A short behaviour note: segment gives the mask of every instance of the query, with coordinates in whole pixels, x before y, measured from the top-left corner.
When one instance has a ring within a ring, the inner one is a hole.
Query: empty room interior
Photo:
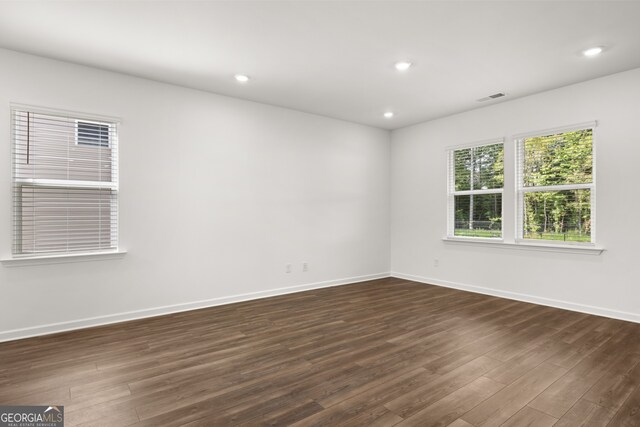
[[[22,1],[0,1],[0,426],[69,427],[108,426],[540,426],[640,426],[640,192],[640,1]]]

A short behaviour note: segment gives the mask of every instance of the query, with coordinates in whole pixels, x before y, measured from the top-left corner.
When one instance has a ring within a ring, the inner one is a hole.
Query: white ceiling
[[[12,49],[242,98],[389,129],[488,105],[475,100],[497,92],[507,92],[509,99],[634,68],[640,67],[640,2],[587,1],[440,1],[255,1],[135,1],[1,1],[0,6],[0,46]],[[606,51],[597,58],[584,58],[580,51],[594,45],[606,45]],[[416,65],[402,74],[393,69],[395,61],[408,59]],[[235,73],[247,73],[252,80],[243,86],[232,79]],[[387,120],[381,115],[391,109],[396,117]]]

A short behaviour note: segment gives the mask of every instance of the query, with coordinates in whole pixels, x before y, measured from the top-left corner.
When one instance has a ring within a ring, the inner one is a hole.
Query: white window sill
[[[3,266],[8,267],[16,267],[42,265],[66,263],[84,262],[91,261],[98,261],[123,258],[126,253],[126,250],[119,250],[117,251],[86,253],[54,255],[32,256],[28,256],[8,258],[0,260]]]
[[[535,251],[562,253],[582,254],[595,255],[600,255],[606,249],[590,244],[565,244],[522,242],[506,242],[501,239],[479,238],[466,238],[446,237],[441,240],[448,244],[474,245],[504,249],[530,250]]]

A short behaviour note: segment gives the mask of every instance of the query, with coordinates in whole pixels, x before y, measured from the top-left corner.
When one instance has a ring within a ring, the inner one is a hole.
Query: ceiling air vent
[[[506,96],[506,94],[501,92],[492,95],[486,96],[488,97],[481,98],[477,100],[479,102],[483,102],[488,101],[494,99],[500,98]]]

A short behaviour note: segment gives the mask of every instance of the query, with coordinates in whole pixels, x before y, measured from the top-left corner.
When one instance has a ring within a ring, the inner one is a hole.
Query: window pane
[[[530,192],[524,194],[524,226],[523,235],[525,239],[549,240],[575,242],[591,242],[591,213],[590,190],[586,189],[547,192]]]
[[[524,187],[587,183],[592,183],[592,129],[585,129],[576,131],[524,139]]]
[[[503,188],[504,180],[504,149],[503,144],[490,145],[477,147],[473,149],[474,171],[474,176],[473,189],[477,190]]]
[[[481,195],[473,195],[455,196],[454,200],[455,206],[455,219],[454,236],[481,237],[502,237],[502,194],[483,194]]]
[[[114,137],[115,127],[107,125],[80,122],[76,123],[73,119],[38,113],[15,112],[16,123],[15,134],[16,176],[25,179],[48,179],[111,182],[115,181],[112,164],[116,161],[114,149],[110,145],[110,138]]]
[[[504,181],[504,152],[503,143],[458,150],[454,150],[454,159],[455,191],[477,190],[502,188]]]
[[[26,254],[82,251],[112,249],[116,243],[116,217],[113,213],[117,202],[115,191],[100,189],[81,189],[25,186],[18,187],[20,201],[18,213],[16,233],[22,238],[17,243],[22,247],[16,248],[17,252]]]
[[[78,121],[77,124],[77,143],[80,145],[84,145],[105,147],[109,147],[109,135],[110,137],[109,125],[87,122]]]
[[[454,163],[455,185],[455,190],[460,191],[471,190],[471,172],[472,168],[471,163],[471,149],[454,150]]]

